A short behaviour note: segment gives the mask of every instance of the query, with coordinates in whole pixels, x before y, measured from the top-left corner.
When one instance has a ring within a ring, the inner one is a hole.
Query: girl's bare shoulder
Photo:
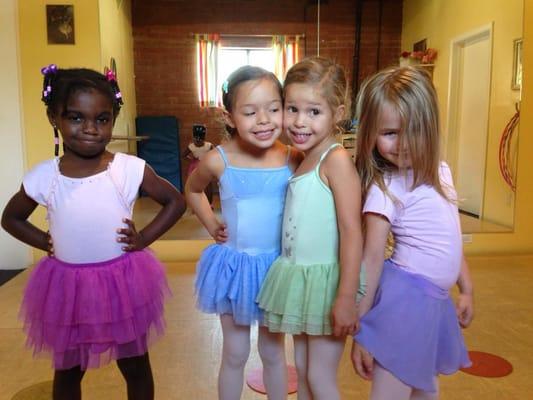
[[[225,164],[221,154],[216,148],[214,148],[207,152],[202,158],[200,162],[200,167],[206,168],[212,175],[216,176],[220,176],[225,168]]]

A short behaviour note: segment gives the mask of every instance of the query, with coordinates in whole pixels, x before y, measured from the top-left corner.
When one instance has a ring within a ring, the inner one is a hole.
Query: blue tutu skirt
[[[223,245],[215,244],[207,247],[203,252],[197,266],[197,276],[195,284],[197,299],[197,307],[202,311],[207,313],[226,314],[231,314],[236,324],[241,325],[251,325],[256,322],[263,324],[263,315],[256,302],[256,298],[263,282],[270,267],[279,254],[275,253],[252,255],[238,251]]]
[[[360,330],[353,338],[371,353],[379,364],[407,385],[424,391],[433,392],[437,390],[434,379],[439,374],[452,374],[460,368],[471,366],[466,349],[453,302],[447,291],[437,286],[422,276],[407,272],[387,259],[384,266],[380,282],[372,309],[362,317]]]

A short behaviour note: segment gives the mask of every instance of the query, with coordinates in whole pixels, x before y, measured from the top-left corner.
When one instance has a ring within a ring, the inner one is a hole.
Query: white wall
[[[20,187],[24,170],[24,163],[20,87],[17,23],[17,0],[1,0],[0,15],[0,24],[2,31],[0,38],[0,49],[2,49],[2,62],[0,62],[0,181],[1,188],[0,193],[0,210],[2,210],[9,199]],[[29,248],[25,245],[9,236],[4,230],[0,229],[0,269],[19,269],[27,267],[31,263]]]

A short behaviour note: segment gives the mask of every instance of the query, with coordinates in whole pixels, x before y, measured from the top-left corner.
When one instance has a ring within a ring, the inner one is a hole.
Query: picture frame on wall
[[[53,5],[46,5],[47,36],[48,44],[66,44],[75,45],[74,13],[74,5]]]
[[[523,41],[522,38],[513,40],[513,66],[512,81],[511,86],[512,90],[520,90],[522,83],[522,45]]]
[[[427,38],[425,38],[413,44],[413,52],[425,52],[427,48]]]

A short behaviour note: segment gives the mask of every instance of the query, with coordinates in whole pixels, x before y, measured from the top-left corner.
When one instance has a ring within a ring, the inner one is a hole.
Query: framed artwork
[[[47,36],[48,44],[75,44],[74,13],[74,5],[46,5]]]
[[[522,45],[523,41],[521,38],[513,40],[513,66],[512,81],[511,88],[514,90],[520,90],[522,82]]]
[[[423,39],[419,41],[414,43],[413,46],[413,52],[425,52],[427,48],[427,39]]]

